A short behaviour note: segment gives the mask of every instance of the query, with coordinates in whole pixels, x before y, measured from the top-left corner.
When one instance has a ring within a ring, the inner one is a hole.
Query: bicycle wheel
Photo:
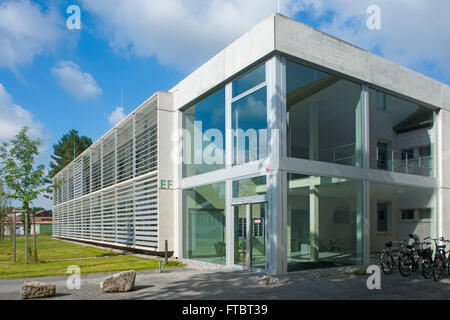
[[[380,258],[380,264],[382,269],[385,274],[390,274],[392,273],[395,266],[392,256],[388,252],[384,252]]]
[[[441,278],[444,272],[445,267],[444,265],[444,261],[442,257],[437,257],[434,262],[432,266],[432,274],[433,278],[435,281],[439,281]]]
[[[447,268],[446,266],[447,270],[447,275],[450,276],[450,257],[448,258],[447,259]]]
[[[429,257],[425,257],[427,258],[423,258],[422,263],[422,276],[426,279],[430,279],[432,275],[432,264],[433,266],[432,259]]]
[[[399,270],[402,275],[403,276],[407,277],[408,276],[412,273],[414,267],[414,263],[413,258],[410,254],[405,254],[407,255],[403,255],[400,259],[398,265]]]

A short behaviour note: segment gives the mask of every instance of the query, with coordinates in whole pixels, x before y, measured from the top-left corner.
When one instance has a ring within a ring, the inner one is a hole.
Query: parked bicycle
[[[389,241],[385,243],[385,247],[382,251],[380,257],[380,261],[379,263],[381,268],[385,274],[391,274],[395,269],[402,254],[403,254],[405,246],[403,245],[407,242],[405,241]],[[399,245],[399,250],[395,259],[392,253],[392,247],[394,243],[398,243]]]
[[[415,241],[411,245],[406,245],[406,250],[404,250],[399,258],[398,263],[398,267],[401,274],[406,277],[410,275],[413,271],[421,269],[422,276],[427,279],[431,278],[432,264],[432,251],[430,247],[424,248],[424,245],[431,245],[431,242],[420,242],[420,238],[414,234],[410,234],[409,237]],[[416,252],[418,257],[416,261]],[[423,240],[430,239],[428,237]]]
[[[450,250],[446,251],[446,247],[445,243],[450,242],[442,237],[438,239],[432,239],[435,244],[435,252],[432,270],[433,279],[438,282],[446,272],[450,276],[450,263],[449,265],[450,253],[448,257],[447,254]],[[439,245],[439,242],[443,242],[445,245]]]

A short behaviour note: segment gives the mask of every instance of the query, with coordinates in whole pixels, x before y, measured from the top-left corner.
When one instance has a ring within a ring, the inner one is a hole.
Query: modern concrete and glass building
[[[257,25],[167,92],[157,92],[54,177],[65,182],[55,194],[53,235],[59,237],[158,252],[163,251],[165,239],[176,257],[220,264],[232,268],[245,268],[277,274],[309,268],[369,263],[369,254],[382,248],[386,240],[407,238],[409,233],[450,237],[450,169],[450,142],[444,139],[450,134],[450,87],[427,77],[278,14],[274,14]]]

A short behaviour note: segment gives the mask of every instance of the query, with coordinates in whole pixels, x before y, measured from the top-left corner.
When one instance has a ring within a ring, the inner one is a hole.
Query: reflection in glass
[[[185,258],[198,260],[221,264],[226,264],[225,235],[225,183],[219,183],[183,190],[183,257]]]
[[[251,267],[261,269],[265,269],[265,264],[266,260],[265,253],[265,229],[266,207],[266,203],[260,203],[256,204],[250,204],[251,214]]]
[[[266,176],[262,176],[258,177],[235,181],[233,183],[233,197],[235,198],[252,196],[261,195],[265,195],[267,190],[266,181]]]
[[[246,205],[241,205],[237,206],[234,206],[234,264],[246,267],[247,263],[247,226],[246,209]]]
[[[334,178],[293,174],[288,174],[288,208],[287,237],[288,271],[293,271],[324,267],[360,264],[362,260],[362,182],[339,178]]]
[[[224,139],[225,135],[225,90],[221,89],[199,102],[183,111],[183,177],[187,177],[219,169],[226,167],[225,166]]]
[[[369,93],[370,117],[370,164],[371,168],[424,176],[433,176],[433,160],[434,112],[430,109],[376,90],[370,89]]]
[[[234,133],[233,140],[233,164],[241,164],[265,158],[267,155],[267,94],[266,86],[238,100],[232,104],[232,128]]]
[[[287,98],[288,156],[298,158],[321,161],[354,166],[361,166],[361,158],[362,142],[361,138],[362,122],[361,85],[342,79],[288,60],[286,64],[287,80]]]
[[[252,204],[238,205],[234,206],[234,264],[239,265],[245,268],[252,268],[265,269],[266,258],[265,257],[265,233],[266,203],[256,203]]]
[[[232,87],[233,97],[235,97],[262,83],[266,80],[265,67],[265,62],[263,64],[247,73],[234,81],[233,80]]]

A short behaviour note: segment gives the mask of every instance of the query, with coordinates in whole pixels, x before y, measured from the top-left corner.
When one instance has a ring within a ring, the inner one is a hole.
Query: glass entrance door
[[[266,207],[267,209],[266,202],[262,202],[258,203],[247,203],[234,205],[234,264],[241,266],[245,269],[251,270],[256,269],[265,269],[266,265],[265,249],[266,249],[265,243]]]

